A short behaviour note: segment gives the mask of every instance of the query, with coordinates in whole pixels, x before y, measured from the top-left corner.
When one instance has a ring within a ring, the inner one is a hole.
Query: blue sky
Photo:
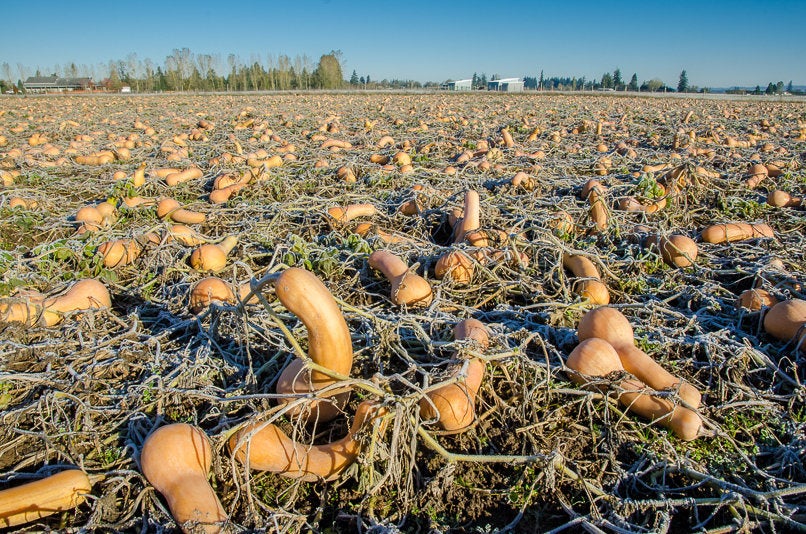
[[[485,2],[472,0],[462,2],[409,0],[405,2],[324,0],[248,1],[83,1],[4,1],[0,60],[10,64],[15,81],[19,76],[17,63],[45,72],[70,63],[93,66],[113,60],[124,60],[133,53],[160,66],[173,49],[186,47],[196,54],[218,54],[226,72],[226,58],[230,52],[249,64],[256,59],[265,64],[266,54],[306,55],[314,61],[334,48],[342,51],[346,78],[354,70],[375,80],[390,78],[439,81],[469,77],[475,72],[505,76],[538,75],[542,69],[546,76],[584,76],[597,79],[618,67],[626,79],[636,72],[639,82],[657,77],[669,85],[676,85],[680,71],[686,69],[690,85],[715,87],[763,85],[780,80],[806,85],[806,0],[706,0],[598,2],[583,0]]]

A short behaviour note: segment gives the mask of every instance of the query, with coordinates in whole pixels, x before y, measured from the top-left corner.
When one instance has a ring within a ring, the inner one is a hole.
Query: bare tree
[[[154,75],[155,71],[153,63],[150,58],[146,58],[143,63],[145,80],[145,85],[144,90],[149,91],[154,91]]]
[[[280,90],[288,90],[291,86],[291,68],[290,58],[284,54],[280,54],[278,57],[278,64],[279,86]]]
[[[203,90],[210,90],[214,88],[210,84],[212,78],[208,75],[212,70],[212,56],[208,54],[197,54],[195,58],[196,60],[196,68],[198,72]]]
[[[266,89],[276,90],[278,81],[276,77],[274,56],[270,53],[267,53],[266,58]]]
[[[174,49],[171,55],[166,57],[165,65],[166,69],[166,74],[174,89],[181,91],[185,90],[185,81],[189,78],[192,71],[193,63],[193,55],[189,48],[185,47],[181,49]]]
[[[19,76],[19,80],[23,81],[27,79],[27,68],[21,63],[19,62],[16,64]]]
[[[136,53],[129,53],[126,58],[126,65],[129,82],[134,81],[135,85],[135,91],[140,92],[140,81],[142,77],[141,66]]]
[[[229,54],[227,58],[227,63],[229,67],[228,83],[226,88],[228,91],[232,91],[237,90],[237,70],[236,68],[238,63],[235,54]]]
[[[10,64],[7,62],[3,62],[2,65],[3,76],[5,80],[7,80],[10,85],[14,85],[12,78],[12,72]]]

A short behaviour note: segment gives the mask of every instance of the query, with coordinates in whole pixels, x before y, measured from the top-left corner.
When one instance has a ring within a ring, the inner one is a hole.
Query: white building
[[[488,90],[492,91],[515,92],[522,92],[524,89],[524,81],[519,78],[504,78],[496,80],[489,81],[487,85]]]
[[[468,91],[472,90],[472,79],[464,79],[466,80],[449,81],[442,84],[441,88],[445,90],[454,91]]]

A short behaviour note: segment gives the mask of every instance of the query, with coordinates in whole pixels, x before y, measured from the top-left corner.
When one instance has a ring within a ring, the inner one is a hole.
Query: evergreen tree
[[[783,93],[784,88],[784,84],[783,81],[779,81],[776,85],[776,94],[780,94]]]
[[[765,92],[767,95],[771,95],[775,93],[775,85],[771,82],[769,82]]]
[[[687,92],[688,88],[689,88],[688,84],[688,80],[686,70],[682,70],[680,74],[679,81],[677,87],[677,91],[681,93]]]
[[[613,86],[613,78],[611,74],[609,73],[604,73],[601,80],[601,87],[604,88],[612,88]]]
[[[628,91],[638,91],[639,89],[638,81],[636,72],[635,74],[634,72],[627,87]]]
[[[371,83],[370,76],[368,75],[366,75],[366,79],[365,80],[367,85]]]
[[[790,80],[787,85],[786,90],[786,92],[791,93],[793,92],[793,84],[792,80]]]
[[[617,90],[623,90],[624,85],[621,72],[619,68],[616,68],[613,73],[613,87]]]
[[[350,80],[350,84],[353,85],[357,85],[359,82],[359,78],[357,74],[356,70],[353,70]]]
[[[156,77],[156,90],[163,91],[167,90],[167,79],[165,75],[160,66],[158,65],[155,77]]]
[[[542,69],[541,68],[538,84],[538,89],[541,90],[543,89],[544,85],[544,73]]]

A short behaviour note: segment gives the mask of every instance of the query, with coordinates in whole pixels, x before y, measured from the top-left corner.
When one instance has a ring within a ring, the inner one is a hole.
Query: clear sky
[[[683,68],[687,71],[689,84],[704,87],[755,86],[780,81],[806,85],[806,0],[627,0],[620,2],[577,0],[428,1],[342,0],[231,1],[113,0],[95,1],[5,0],[0,8],[0,63],[8,62],[15,80],[19,77],[18,63],[28,67],[28,76],[39,66],[43,74],[70,63],[93,66],[136,54],[139,60],[149,58],[159,66],[174,49],[186,47],[195,53],[219,55],[225,74],[227,54],[236,54],[244,64],[258,59],[264,65],[267,54],[306,55],[314,61],[332,49],[342,51],[345,78],[354,70],[375,80],[398,78],[422,81],[469,78],[474,72],[510,76],[572,76],[596,79],[618,67],[626,81],[636,72],[639,83],[655,77],[674,87]]]

